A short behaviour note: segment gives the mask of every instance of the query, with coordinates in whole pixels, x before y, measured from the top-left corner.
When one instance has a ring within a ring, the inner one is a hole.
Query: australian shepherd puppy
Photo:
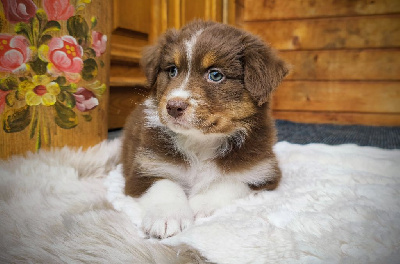
[[[154,92],[145,102],[134,110],[127,120],[123,137],[123,171],[126,182],[125,190],[126,194],[137,198],[144,209],[142,228],[151,237],[164,238],[176,234],[191,225],[194,219],[211,215],[216,209],[229,203],[235,199],[243,197],[255,190],[272,190],[277,186],[281,177],[281,172],[272,148],[276,139],[276,134],[273,121],[270,115],[270,102],[271,92],[277,87],[288,72],[287,66],[275,53],[258,38],[246,32],[227,25],[211,22],[195,21],[179,30],[168,30],[159,40],[157,44],[148,48],[143,55],[142,63],[149,85]]]

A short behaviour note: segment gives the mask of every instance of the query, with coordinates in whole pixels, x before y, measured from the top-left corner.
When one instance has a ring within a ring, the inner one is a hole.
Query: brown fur
[[[172,65],[179,67],[179,72],[185,72],[188,60],[184,43],[195,31],[203,30],[196,43],[196,49],[193,56],[192,74],[188,81],[192,98],[200,102],[195,112],[196,120],[190,125],[204,134],[224,134],[227,138],[224,150],[213,159],[223,173],[244,173],[257,164],[266,160],[274,161],[273,177],[257,182],[248,182],[253,190],[272,189],[278,185],[281,174],[272,147],[275,142],[275,130],[269,107],[271,94],[288,72],[286,64],[267,46],[258,38],[244,31],[219,23],[197,21],[186,26],[179,31],[169,30],[159,40],[157,44],[146,49],[143,55],[142,63],[149,85],[153,90],[161,123],[165,125],[170,121],[163,113],[168,101],[166,95],[184,81],[185,75],[179,74],[174,78],[168,77],[168,68]],[[141,106],[133,112],[127,121],[124,134],[123,149],[123,163],[126,182],[126,194],[139,197],[156,180],[164,177],[164,175],[151,175],[141,168],[137,158],[144,150],[157,154],[157,159],[186,168],[190,166],[190,159],[174,145],[176,134],[166,127],[146,127],[144,117],[145,106]],[[210,67],[220,69],[226,78],[219,84],[204,81],[204,77]],[[245,136],[235,131],[246,131]],[[192,113],[190,105],[186,114]]]

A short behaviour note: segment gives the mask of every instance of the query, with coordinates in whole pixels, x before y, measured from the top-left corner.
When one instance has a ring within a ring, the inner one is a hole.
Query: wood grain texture
[[[110,102],[108,116],[108,128],[111,129],[122,128],[124,125],[127,117],[136,106],[144,101],[146,97],[150,94],[150,90],[142,87],[112,87],[112,91],[110,94]]]
[[[292,66],[291,72],[283,83],[274,94],[273,106],[275,117],[300,122],[377,125],[400,125],[400,1],[384,0],[367,1],[363,0],[313,0],[273,1],[244,0],[244,28],[258,35],[273,47],[279,50],[280,56]]]
[[[150,30],[150,6],[147,0],[113,0],[114,4],[114,9],[115,15],[113,20],[114,22],[114,29],[120,28],[127,29],[134,32],[138,32],[146,34],[149,34]]]
[[[372,1],[360,0],[314,0],[310,1],[298,0],[285,1],[271,0],[244,0],[244,21],[269,20],[294,19],[301,18],[327,17],[342,16],[374,15],[379,14],[391,14],[400,12],[400,1],[392,0],[376,0]]]
[[[141,53],[143,49],[148,43],[148,37],[145,35],[137,34],[127,31],[117,30],[113,32],[111,46],[111,61],[120,61],[138,63],[141,57]]]
[[[145,86],[146,84],[146,79],[143,73],[138,64],[126,64],[119,62],[113,62],[110,67],[110,85],[113,86]]]
[[[334,18],[309,19],[303,20],[287,20],[267,21],[246,23],[244,28],[260,36],[263,40],[279,50],[294,50],[329,49],[388,48],[393,48],[400,47],[400,15],[389,15],[391,16],[356,17]]]
[[[182,25],[183,25],[195,19],[201,19],[217,21],[222,22],[223,17],[222,16],[222,0],[198,0],[194,1],[190,0],[182,0],[182,8],[181,12]]]
[[[243,28],[245,24],[244,23],[244,0],[235,0],[234,9],[235,10],[230,10],[230,17],[232,17],[228,24],[230,24],[234,25],[240,28]]]
[[[335,124],[353,124],[373,126],[400,126],[400,114],[388,114],[366,113],[338,112],[334,112],[296,111],[282,111],[278,110],[273,112],[274,119],[280,119],[303,123],[318,123],[322,124],[326,123]]]
[[[389,113],[400,114],[400,86],[398,82],[363,82],[365,81],[357,82],[341,81],[337,82],[331,81],[284,81],[280,87],[275,91],[272,109],[276,110],[301,111],[326,111],[368,113]]]
[[[400,49],[368,49],[364,50],[327,50],[305,51],[281,51],[280,55],[293,66],[293,68],[287,79],[292,80],[353,80],[368,81],[385,80],[400,81]]]
[[[175,3],[170,1],[168,2],[161,0],[151,0],[147,2],[149,3],[151,8],[150,11],[150,21],[151,21],[150,25],[149,40],[149,44],[153,44],[162,33],[165,32],[168,27],[168,4]]]

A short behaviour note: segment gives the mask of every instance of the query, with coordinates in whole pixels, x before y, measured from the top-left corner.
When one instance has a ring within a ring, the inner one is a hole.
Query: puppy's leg
[[[238,181],[232,180],[225,180],[223,181],[215,182],[212,184],[205,190],[189,198],[189,202],[192,209],[196,218],[206,217],[211,215],[215,210],[232,202],[233,200],[245,197],[246,196],[251,193],[251,190],[247,184]]]
[[[182,188],[177,184],[167,179],[157,180],[139,199],[139,202],[144,209],[144,216],[142,222],[142,227],[146,233],[152,237],[160,238],[164,238],[172,236],[183,230],[192,224],[193,220],[193,212],[189,205],[189,203],[186,195]]]

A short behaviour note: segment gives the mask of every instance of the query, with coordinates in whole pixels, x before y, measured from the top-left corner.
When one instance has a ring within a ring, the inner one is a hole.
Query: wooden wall
[[[353,124],[400,126],[400,0],[293,0],[289,1],[267,0],[244,0],[243,28],[260,36],[278,50],[281,56],[293,66],[292,72],[275,93],[273,104],[274,117],[299,122]]]

